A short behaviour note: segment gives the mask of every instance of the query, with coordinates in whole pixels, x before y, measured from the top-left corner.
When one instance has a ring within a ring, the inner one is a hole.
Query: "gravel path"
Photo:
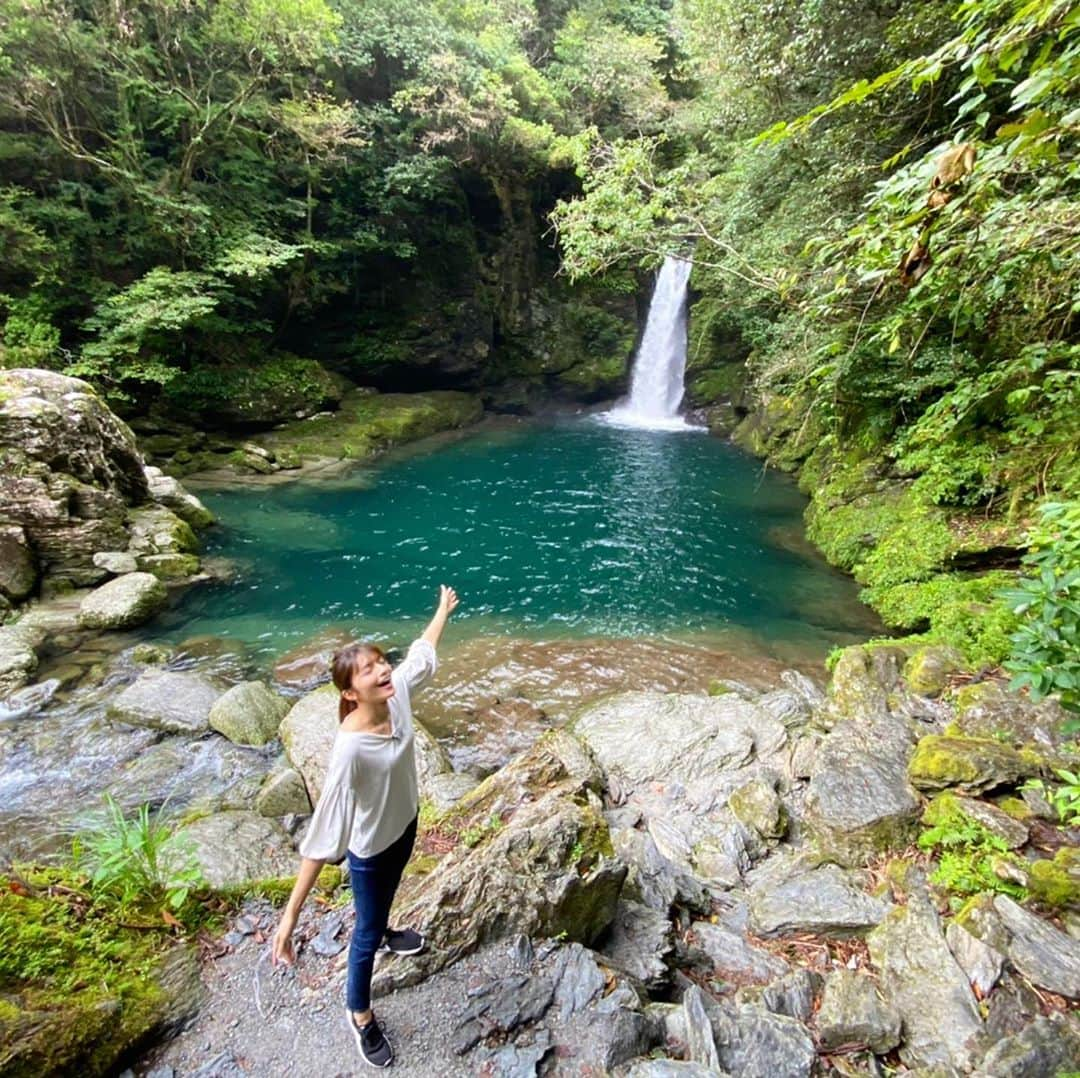
[[[344,913],[338,943],[347,943],[352,923],[351,910],[322,912],[307,908],[297,929],[297,939],[308,939],[295,970],[274,971],[269,964],[269,941],[278,913],[265,902],[252,902],[233,923],[233,930],[224,938],[235,941],[231,951],[207,962],[202,973],[208,996],[195,1021],[175,1039],[151,1053],[133,1068],[135,1074],[164,1078],[169,1067],[177,1078],[295,1078],[299,1075],[339,1076],[374,1073],[360,1058],[344,1019],[344,950],[333,958],[316,955],[310,941],[329,919]],[[471,957],[416,987],[374,1000],[377,1016],[395,1050],[394,1075],[455,1078],[473,1073],[451,1049],[459,1017],[469,1004],[469,985],[485,982],[504,969],[509,958],[508,943]],[[255,930],[237,940],[236,925]]]

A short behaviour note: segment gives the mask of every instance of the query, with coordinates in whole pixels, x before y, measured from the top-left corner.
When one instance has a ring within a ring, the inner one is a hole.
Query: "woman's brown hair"
[[[385,660],[386,656],[382,649],[374,644],[358,642],[346,646],[333,655],[331,661],[331,670],[333,683],[339,692],[339,710],[338,714],[339,724],[353,709],[353,704],[343,696],[344,692],[350,688],[357,660],[361,656],[366,656],[376,660]]]

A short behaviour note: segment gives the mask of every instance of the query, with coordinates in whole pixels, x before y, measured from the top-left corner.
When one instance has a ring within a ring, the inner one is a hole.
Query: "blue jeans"
[[[349,954],[347,985],[347,1006],[350,1011],[367,1011],[370,1007],[370,989],[375,955],[386,932],[391,905],[405,867],[411,855],[418,823],[415,817],[402,834],[390,847],[370,857],[360,858],[348,851],[348,862],[356,916]]]

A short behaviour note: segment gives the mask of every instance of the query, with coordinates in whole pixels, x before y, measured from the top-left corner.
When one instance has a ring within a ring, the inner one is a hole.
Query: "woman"
[[[272,962],[295,963],[292,935],[303,904],[324,863],[339,861],[347,853],[356,914],[348,965],[346,1017],[362,1058],[372,1066],[388,1067],[394,1056],[371,1011],[370,988],[376,950],[387,949],[400,954],[417,954],[424,946],[423,936],[411,929],[387,930],[390,907],[413,846],[417,827],[418,793],[410,696],[428,682],[438,666],[435,651],[449,616],[459,603],[454,589],[441,585],[438,606],[430,623],[393,672],[382,650],[371,644],[353,644],[334,655],[332,669],[333,681],[339,692],[339,722],[322,793],[299,851],[303,862],[272,944]]]

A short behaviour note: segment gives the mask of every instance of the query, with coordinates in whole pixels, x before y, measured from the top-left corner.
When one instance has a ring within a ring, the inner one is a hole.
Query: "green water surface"
[[[428,615],[440,581],[455,585],[463,601],[453,629],[457,635],[496,633],[537,636],[679,636],[738,627],[763,640],[794,641],[826,649],[872,630],[852,583],[806,550],[800,520],[805,501],[790,480],[704,432],[657,432],[610,427],[593,417],[485,429],[455,442],[393,460],[351,482],[332,485],[306,483],[201,493],[221,523],[209,536],[207,552],[236,560],[242,573],[236,583],[193,590],[169,617],[164,630],[172,640],[205,633],[232,637],[274,654],[331,625],[359,635],[397,640],[415,631]]]

